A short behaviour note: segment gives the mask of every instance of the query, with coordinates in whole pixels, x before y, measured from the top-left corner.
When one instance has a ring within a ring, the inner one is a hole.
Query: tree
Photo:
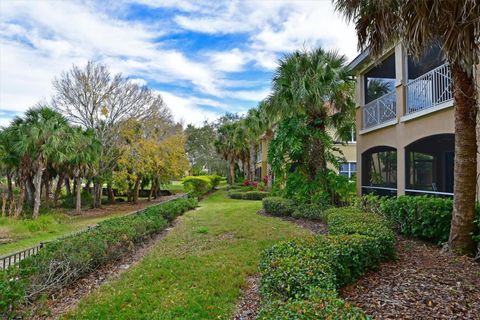
[[[407,0],[364,1],[350,0],[335,0],[336,9],[342,13],[347,19],[355,23],[360,49],[368,48],[373,57],[379,56],[384,49],[402,41],[409,53],[418,58],[434,43],[439,44],[451,68],[454,88],[455,140],[454,188],[454,202],[449,244],[450,250],[460,253],[473,253],[475,245],[471,235],[474,230],[477,168],[477,155],[476,126],[478,89],[476,88],[474,74],[474,65],[479,63],[480,47],[480,3],[476,0],[459,0],[453,1],[431,0],[427,1]]]
[[[65,118],[59,113],[50,108],[44,106],[40,106],[28,110],[23,121],[17,121],[17,127],[18,141],[17,146],[20,154],[24,157],[29,158],[32,165],[33,174],[34,196],[33,218],[37,218],[39,214],[41,195],[41,189],[42,177],[46,169],[49,162],[61,162],[66,160],[70,154],[74,152],[70,143],[69,127]]]
[[[227,175],[226,167],[229,165],[217,154],[214,143],[216,135],[215,127],[214,123],[208,123],[206,120],[200,128],[192,125],[187,125],[185,131],[186,139],[186,152],[191,166],[192,174],[198,174],[205,170],[210,174]]]
[[[228,121],[220,125],[217,131],[217,138],[215,142],[215,146],[217,151],[229,164],[229,181],[232,185],[235,181],[235,164],[238,158],[238,148],[237,141],[235,138],[235,134],[238,126],[237,122]]]
[[[101,145],[97,174],[94,178],[94,207],[99,206],[101,199],[102,185],[106,175],[107,177],[115,167],[119,156],[118,149],[119,135],[118,131],[120,123],[129,118],[138,118],[144,115],[152,104],[164,103],[160,96],[155,96],[147,87],[141,87],[119,74],[112,76],[105,65],[89,62],[83,69],[74,65],[71,70],[63,73],[53,81],[56,92],[53,100],[56,109],[66,116],[72,123],[77,124],[84,128],[94,130],[95,134]]]
[[[284,56],[281,60],[272,80],[273,86],[273,92],[267,107],[269,111],[283,119],[292,117],[305,116],[308,128],[312,134],[306,138],[304,155],[308,169],[306,173],[310,180],[317,179],[318,174],[324,174],[327,168],[326,149],[326,142],[330,140],[327,128],[331,127],[341,134],[350,130],[353,120],[354,107],[353,90],[353,82],[349,80],[348,71],[346,67],[346,58],[332,51],[328,52],[320,48],[312,51],[298,51]]]

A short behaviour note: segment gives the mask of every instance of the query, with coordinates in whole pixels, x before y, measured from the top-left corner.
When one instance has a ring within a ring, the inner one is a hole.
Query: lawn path
[[[234,311],[236,303],[249,276],[256,273],[261,251],[279,241],[307,235],[309,231],[285,221],[256,214],[262,204],[257,201],[233,200],[225,198],[225,191],[219,191],[200,203],[200,208],[186,213],[164,239],[158,242],[141,262],[130,270],[122,274],[118,280],[106,284],[82,301],[75,312],[67,316],[68,319],[230,319]]]

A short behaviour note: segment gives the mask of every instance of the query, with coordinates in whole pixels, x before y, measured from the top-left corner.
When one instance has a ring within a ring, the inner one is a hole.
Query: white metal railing
[[[407,114],[414,113],[420,111],[446,103],[453,99],[452,81],[450,68],[446,63],[436,68],[413,80],[408,82],[407,87]]]
[[[382,96],[373,101],[370,102],[363,107],[363,129],[371,128],[382,124],[396,118],[396,95],[395,90]]]
[[[455,194],[447,192],[429,191],[425,190],[409,189],[405,189],[406,192],[416,193],[432,195],[437,195],[452,196]]]

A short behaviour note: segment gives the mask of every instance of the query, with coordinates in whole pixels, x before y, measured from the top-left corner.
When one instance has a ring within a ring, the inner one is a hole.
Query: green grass
[[[274,218],[256,215],[262,203],[248,201],[227,199],[225,191],[219,191],[200,203],[200,208],[185,214],[173,230],[153,247],[150,253],[137,265],[121,275],[119,279],[107,284],[80,302],[76,310],[65,318],[73,319],[229,319],[248,276],[257,272],[257,267],[261,251],[278,241],[306,235],[308,231],[301,229],[290,223]]]

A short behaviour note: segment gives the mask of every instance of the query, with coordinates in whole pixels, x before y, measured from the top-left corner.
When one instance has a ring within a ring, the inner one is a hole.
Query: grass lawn
[[[64,209],[51,210],[41,214],[37,220],[27,219],[21,219],[19,220],[7,218],[0,218],[0,238],[7,238],[12,239],[12,242],[0,244],[0,256],[33,246],[43,241],[47,241],[86,228],[87,226],[96,224],[103,220],[117,216],[124,215],[151,204],[146,202],[145,199],[140,199],[139,205],[134,205],[125,203],[113,205],[106,205],[101,209],[89,210],[85,212],[85,215],[75,216],[67,215]]]
[[[306,235],[309,232],[283,220],[257,215],[262,203],[258,201],[235,200],[227,199],[225,191],[219,191],[200,203],[200,208],[186,213],[172,231],[154,246],[151,252],[137,265],[121,275],[119,279],[105,285],[82,301],[74,312],[64,317],[71,319],[229,319],[248,276],[257,272],[257,266],[261,251],[278,241]]]

